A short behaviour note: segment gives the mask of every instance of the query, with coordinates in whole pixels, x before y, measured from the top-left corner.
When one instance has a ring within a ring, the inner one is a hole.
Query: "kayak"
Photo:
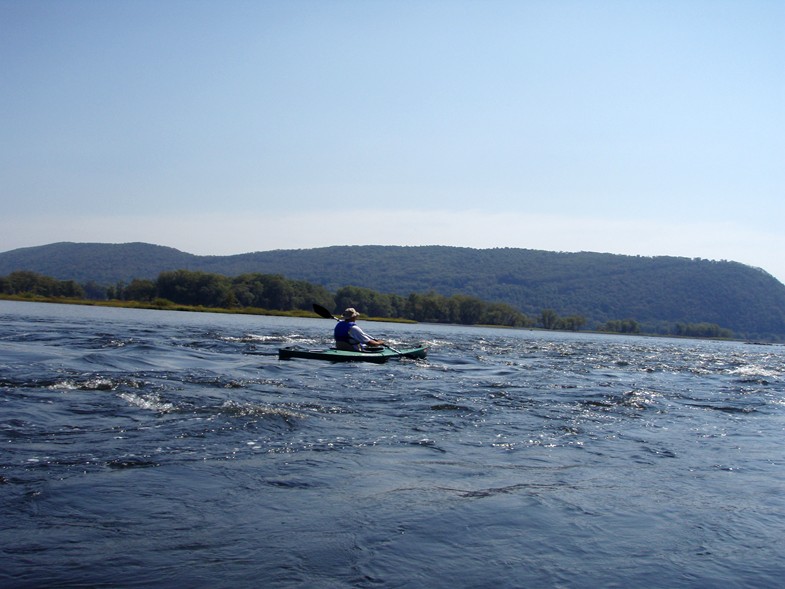
[[[396,350],[387,347],[372,351],[346,351],[333,348],[318,350],[310,350],[299,347],[290,347],[279,349],[279,359],[287,359],[297,358],[323,360],[335,362],[358,361],[378,363],[383,363],[391,359],[409,358],[414,359],[422,359],[426,357],[428,348],[423,346],[418,347]]]

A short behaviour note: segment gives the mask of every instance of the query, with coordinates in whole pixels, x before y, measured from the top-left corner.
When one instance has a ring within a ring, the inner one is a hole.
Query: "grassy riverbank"
[[[249,307],[235,308],[222,308],[182,305],[163,299],[157,299],[151,302],[108,300],[104,301],[72,298],[50,297],[44,297],[30,294],[22,295],[12,295],[0,294],[0,300],[89,306],[190,312],[246,315],[318,318],[314,312],[305,310],[280,311]],[[671,337],[681,339],[699,339],[737,341],[746,341],[732,338],[689,337],[685,336],[651,334],[634,334],[649,337]],[[417,321],[406,319],[363,317],[363,321],[370,321],[409,324],[417,324]],[[473,327],[489,327],[497,329],[521,329],[507,326],[491,325],[477,325]],[[581,333],[602,333],[610,335],[625,335],[609,332],[586,330]],[[526,327],[531,331],[544,331],[540,327]]]
[[[164,299],[157,299],[151,302],[108,300],[96,300],[53,297],[45,297],[34,295],[8,295],[0,294],[0,300],[28,302],[65,304],[87,306],[174,311],[208,313],[214,313],[248,315],[318,318],[314,312],[300,309],[288,311],[271,310],[252,307],[222,308],[176,304]],[[417,323],[416,321],[405,319],[363,317],[363,320],[397,323]]]

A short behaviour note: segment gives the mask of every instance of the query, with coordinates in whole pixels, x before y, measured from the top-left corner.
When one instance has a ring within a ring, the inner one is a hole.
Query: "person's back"
[[[335,345],[336,349],[350,351],[358,349],[357,344],[350,334],[352,327],[357,326],[353,321],[342,319],[341,321],[337,322],[334,331]]]
[[[356,325],[355,319],[361,315],[353,308],[347,308],[341,317],[341,320],[337,322],[334,331],[335,346],[337,350],[356,351],[363,351],[368,344],[375,347],[383,346],[385,342],[373,338],[366,334],[360,327]]]

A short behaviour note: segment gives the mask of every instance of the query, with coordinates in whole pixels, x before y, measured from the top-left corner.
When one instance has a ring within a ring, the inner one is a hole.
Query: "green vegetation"
[[[508,306],[490,313],[492,325],[512,322],[497,317],[510,309],[526,317],[527,324],[550,329],[584,330],[677,335],[677,325],[690,326],[688,332],[703,331],[702,324],[732,331],[737,337],[775,341],[785,340],[785,286],[762,270],[734,262],[670,257],[625,256],[587,252],[571,253],[503,248],[482,250],[452,247],[344,246],[301,250],[280,250],[228,256],[198,256],[151,244],[87,244],[61,243],[0,253],[0,276],[23,269],[61,280],[76,280],[89,299],[105,297],[108,284],[133,289],[123,296],[138,298],[169,298],[171,294],[151,290],[163,273],[196,272],[229,280],[229,286],[217,279],[203,277],[205,282],[186,289],[194,305],[224,291],[226,304],[239,308],[248,305],[264,307],[269,303],[255,300],[259,290],[255,278],[247,278],[245,286],[234,282],[244,276],[279,276],[279,287],[285,291],[289,281],[298,281],[329,292],[327,300],[314,295],[314,302],[339,310],[358,294],[372,315],[388,316],[419,316],[432,320],[456,322],[486,322],[463,297],[489,305],[499,304]],[[409,310],[400,302],[414,296]]]
[[[0,278],[0,293],[8,295],[22,295],[58,298],[85,298],[85,292],[83,288],[72,280],[60,281],[28,271],[18,271]]]
[[[578,331],[586,325],[585,317],[577,315],[561,317],[552,309],[542,309],[537,322],[504,303],[488,303],[476,298],[463,295],[444,296],[434,292],[404,296],[377,292],[367,288],[352,286],[342,287],[333,295],[323,287],[303,281],[290,280],[278,275],[244,274],[234,278],[198,271],[179,270],[162,272],[156,280],[134,279],[127,285],[121,282],[100,292],[94,283],[84,287],[72,281],[60,281],[28,271],[19,271],[0,278],[0,297],[26,300],[58,300],[62,302],[85,304],[104,304],[136,308],[312,316],[312,303],[339,310],[348,307],[360,308],[367,317],[389,320],[517,327],[538,327],[543,329]],[[715,324],[679,324],[674,325],[670,334],[691,337],[732,337],[732,332]],[[635,334],[641,333],[641,326],[636,320],[612,320],[597,328],[605,332]]]
[[[363,310],[364,315],[380,319],[513,326],[529,326],[528,318],[506,305],[485,303],[477,299],[461,296],[446,297],[437,294],[401,296],[384,294],[358,287],[344,287],[334,296],[323,287],[300,281],[289,280],[277,275],[246,274],[233,278],[198,271],[178,270],[159,274],[158,280],[134,279],[129,284],[119,283],[107,288],[103,296],[93,298],[91,302],[98,305],[104,302],[130,307],[198,311],[229,311],[258,314],[287,314],[311,316],[314,302],[330,308],[341,309],[352,306]],[[30,272],[20,270],[0,279],[0,294],[8,298],[27,300],[57,300],[87,303],[86,292],[95,292],[94,285],[87,290],[71,281],[60,281]]]

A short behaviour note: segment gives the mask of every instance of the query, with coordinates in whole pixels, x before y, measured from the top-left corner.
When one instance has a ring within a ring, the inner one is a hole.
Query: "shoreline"
[[[36,296],[35,295],[27,296],[0,294],[0,300],[41,303],[77,305],[82,306],[110,307],[121,308],[172,311],[245,315],[293,317],[306,318],[321,318],[311,311],[299,309],[290,311],[271,310],[253,307],[226,308],[184,305],[171,302],[162,303],[131,301],[78,299]],[[417,321],[405,319],[364,317],[364,321],[417,324]]]
[[[310,311],[305,310],[279,311],[251,307],[235,308],[224,308],[182,305],[170,302],[164,303],[147,303],[135,301],[118,301],[110,300],[106,301],[36,296],[35,295],[25,296],[0,294],[0,300],[27,302],[135,309],[243,315],[270,316],[305,318],[321,318]],[[777,345],[779,342],[772,342],[734,338],[718,338],[685,336],[649,333],[621,333],[591,330],[548,330],[537,327],[522,327],[476,324],[478,325],[464,325],[464,327],[472,327],[527,330],[532,331],[552,331],[573,333],[598,334],[621,336],[629,336],[684,339],[715,341],[732,341],[750,344],[763,345]],[[383,322],[405,324],[422,324],[414,320],[405,319],[370,317],[364,316],[362,320],[372,322]]]

